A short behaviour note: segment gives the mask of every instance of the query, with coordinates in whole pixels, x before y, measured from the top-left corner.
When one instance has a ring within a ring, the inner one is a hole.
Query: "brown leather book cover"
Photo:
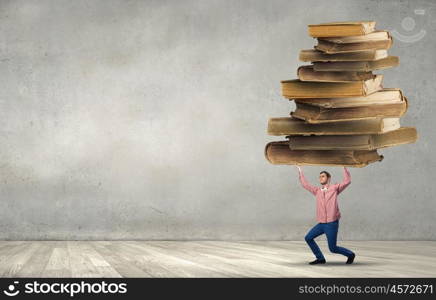
[[[308,62],[318,62],[341,61],[374,61],[382,59],[388,57],[387,50],[375,50],[359,51],[340,53],[329,54],[324,52],[312,49],[306,49],[300,51],[299,58],[301,61]]]
[[[378,118],[398,118],[406,113],[408,106],[408,102],[405,96],[403,102],[391,104],[382,104],[354,107],[332,108],[321,107],[304,103],[296,102],[296,110],[290,113],[292,117],[298,118],[310,123],[321,123],[330,122],[347,121],[359,119]]]
[[[380,60],[372,61],[360,61],[346,62],[342,61],[330,62],[314,62],[313,67],[315,71],[346,71],[367,72],[389,68],[394,67],[399,65],[399,58],[396,56],[389,56]]]
[[[347,36],[325,37],[318,37],[317,40],[329,41],[330,42],[338,44],[356,43],[367,42],[372,42],[392,39],[391,35],[389,31],[383,30],[377,30],[372,32],[365,35]]]
[[[308,32],[310,36],[315,37],[322,37],[355,36],[364,35],[373,32],[375,29],[376,21],[346,21],[344,22],[334,22],[308,25]]]
[[[314,48],[325,53],[329,54],[346,53],[351,52],[366,51],[385,50],[389,49],[392,45],[392,38],[388,38],[390,39],[363,42],[353,43],[336,43],[324,40],[318,40],[318,44]]]
[[[365,96],[382,89],[382,83],[383,75],[376,75],[375,78],[362,81],[336,82],[311,82],[296,80],[286,80],[281,82],[282,90],[282,95],[286,98],[290,99],[303,98],[337,98],[346,97]]]
[[[292,99],[296,102],[308,104],[328,108],[333,108],[352,107],[372,105],[381,104],[396,103],[400,103],[405,100],[401,90],[394,88],[383,88],[383,89],[371,94],[366,96],[345,98],[318,98],[296,99]]]
[[[417,142],[416,141],[418,137],[416,128],[412,127],[400,127],[402,128],[380,134],[350,135],[344,135],[304,136],[288,136],[289,144],[291,150],[372,150]]]
[[[364,167],[371,163],[382,160],[384,155],[379,155],[376,150],[366,151],[368,150],[290,150],[288,141],[275,141],[267,144],[264,151],[265,157],[271,164],[280,165],[312,165],[335,166]]]
[[[400,128],[400,118],[380,118],[356,120],[352,121],[336,122],[312,124],[296,118],[290,117],[280,117],[278,118],[271,118],[268,120],[267,133],[274,136],[289,135],[348,135],[371,134],[378,134]]]
[[[334,72],[330,71],[318,72],[313,69],[313,66],[308,65],[306,66],[300,66],[297,71],[297,74],[300,81],[326,82],[338,82],[359,81],[363,81],[371,79],[374,79],[376,75],[371,72],[348,72],[344,71],[340,72]]]

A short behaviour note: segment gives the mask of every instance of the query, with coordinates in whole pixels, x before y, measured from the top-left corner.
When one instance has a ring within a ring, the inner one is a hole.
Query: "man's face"
[[[329,178],[327,176],[325,173],[321,173],[319,176],[319,180],[320,184],[324,184],[323,185],[327,183]]]

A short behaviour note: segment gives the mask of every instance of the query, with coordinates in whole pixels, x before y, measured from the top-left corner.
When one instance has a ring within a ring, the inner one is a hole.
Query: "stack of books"
[[[298,79],[281,81],[282,93],[285,98],[295,101],[296,109],[290,113],[290,117],[270,118],[268,124],[268,135],[285,136],[285,140],[270,142],[265,146],[265,158],[273,164],[342,166],[363,167],[373,162],[382,161],[384,157],[378,153],[377,149],[415,142],[418,138],[416,127],[400,127],[400,117],[406,113],[409,103],[399,88],[383,88],[383,75],[372,72],[399,65],[399,57],[388,55],[388,50],[392,45],[392,37],[388,31],[376,30],[374,21],[362,21],[360,22],[340,22],[326,23],[308,26],[309,35],[318,40],[314,49],[300,51],[300,60],[311,64],[300,66],[297,71]]]

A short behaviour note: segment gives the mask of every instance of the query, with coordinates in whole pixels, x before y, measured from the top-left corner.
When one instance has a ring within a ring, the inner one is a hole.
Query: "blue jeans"
[[[337,246],[337,236],[339,225],[339,220],[334,221],[326,223],[319,223],[310,230],[305,237],[305,239],[317,259],[325,259],[320,249],[316,243],[314,239],[324,233],[326,234],[328,242],[329,250],[333,253],[339,253],[348,257],[352,256],[355,253],[343,247]]]

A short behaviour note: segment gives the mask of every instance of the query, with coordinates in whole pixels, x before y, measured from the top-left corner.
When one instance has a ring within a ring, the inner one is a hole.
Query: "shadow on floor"
[[[358,261],[354,261],[353,264],[347,265],[344,260],[343,262],[337,261],[330,261],[332,262],[327,261],[326,264],[313,265],[313,266],[308,264],[309,262],[310,261],[305,262],[289,263],[284,263],[281,265],[290,266],[300,266],[305,265],[313,267],[335,266],[345,266],[349,267],[356,266],[379,266],[385,264],[382,262],[378,263],[376,262]]]

